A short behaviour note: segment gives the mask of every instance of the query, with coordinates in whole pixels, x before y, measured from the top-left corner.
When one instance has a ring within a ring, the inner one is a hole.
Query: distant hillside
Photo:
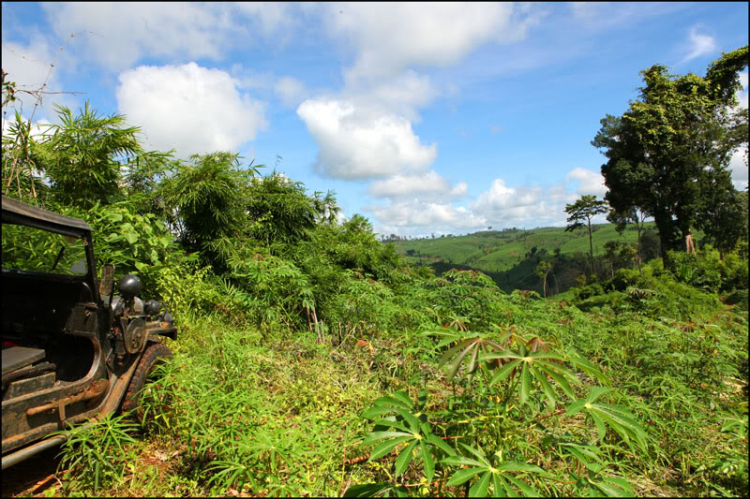
[[[526,289],[541,291],[540,279],[534,273],[535,266],[543,259],[555,262],[555,278],[558,282],[556,287],[561,292],[573,285],[575,278],[583,272],[581,266],[586,264],[585,256],[589,250],[588,232],[584,229],[566,233],[564,227],[557,228],[548,227],[526,230],[520,229],[490,230],[462,236],[446,236],[426,239],[394,241],[397,251],[412,264],[430,266],[439,274],[452,268],[480,270],[490,276],[503,290]],[[608,241],[635,244],[637,240],[637,230],[631,226],[620,235],[613,224],[593,225],[594,256],[605,255],[605,245]],[[652,222],[645,225],[651,241],[654,241],[655,227]],[[648,256],[655,257],[653,247]]]

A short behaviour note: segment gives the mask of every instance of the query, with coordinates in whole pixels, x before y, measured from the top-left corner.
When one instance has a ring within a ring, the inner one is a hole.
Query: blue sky
[[[358,212],[369,218],[378,233],[406,235],[457,234],[492,228],[565,225],[564,206],[583,194],[605,194],[599,170],[604,157],[590,144],[604,115],[624,113],[642,83],[638,72],[656,63],[668,65],[674,73],[704,73],[708,65],[722,54],[748,44],[748,3],[358,4],[96,3],[2,3],[2,67],[21,88],[36,89],[46,80],[50,92],[77,92],[48,95],[37,110],[30,99],[22,101],[22,116],[40,123],[56,122],[53,101],[77,109],[87,98],[101,114],[125,113],[130,124],[140,126],[146,146],[158,150],[176,149],[178,158],[218,150],[240,151],[246,163],[263,164],[305,184],[310,192],[334,190],[346,218]],[[745,189],[749,179],[743,151],[736,152],[731,164],[736,187]],[[747,72],[739,101],[747,107]]]

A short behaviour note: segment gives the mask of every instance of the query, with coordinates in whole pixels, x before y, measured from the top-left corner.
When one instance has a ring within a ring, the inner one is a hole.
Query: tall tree
[[[122,168],[142,151],[136,136],[140,128],[126,126],[124,115],[101,116],[87,101],[76,117],[67,107],[58,106],[57,111],[60,124],[49,126],[54,133],[50,139],[40,144],[38,167],[44,172],[51,182],[55,196],[60,202],[89,208],[97,201],[104,204],[108,203],[110,197],[118,193]]]
[[[248,221],[245,209],[248,186],[255,171],[241,168],[238,155],[227,152],[219,152],[203,155],[193,155],[188,163],[180,163],[174,175],[163,180],[159,188],[159,197],[165,200],[168,214],[176,214],[168,221],[178,233],[183,244],[191,250],[200,251],[206,261],[222,271],[232,250],[232,240],[245,234],[248,229]]]
[[[595,216],[609,212],[606,201],[597,200],[595,195],[584,195],[573,204],[567,204],[565,210],[568,215],[566,231],[572,231],[587,225],[590,243],[590,258],[591,272],[593,275],[593,263],[594,259],[593,250],[593,240],[591,224],[591,219]]]
[[[547,277],[549,273],[552,269],[552,265],[549,261],[543,260],[536,266],[535,273],[542,279],[543,285],[543,295],[546,299],[546,291]]]
[[[748,213],[747,208],[743,206],[741,195],[733,186],[730,172],[726,170],[709,170],[701,180],[701,196],[700,207],[697,219],[698,224],[703,230],[706,241],[712,243],[719,252],[720,259],[733,250],[741,239],[747,240]]]
[[[668,263],[668,251],[680,248],[692,225],[702,223],[699,227],[704,228],[707,218],[699,216],[700,209],[706,206],[701,200],[708,175],[722,176],[727,169],[732,153],[743,139],[741,132],[747,121],[747,114],[733,112],[736,103],[735,92],[741,88],[738,74],[747,66],[748,50],[747,46],[724,55],[710,66],[704,78],[694,74],[670,75],[665,66],[656,65],[642,72],[645,84],[638,99],[631,102],[628,111],[620,117],[607,115],[601,122],[602,127],[591,144],[603,151],[608,160],[601,170],[609,191],[605,198],[616,212],[625,213],[637,208],[653,216],[658,229],[664,263]],[[732,187],[714,192],[714,196],[733,196]]]

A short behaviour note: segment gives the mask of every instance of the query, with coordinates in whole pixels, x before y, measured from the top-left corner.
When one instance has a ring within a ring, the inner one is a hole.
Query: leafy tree
[[[307,195],[303,184],[274,173],[268,176],[255,178],[249,183],[245,203],[245,210],[252,224],[248,235],[270,247],[277,242],[277,249],[283,252],[283,246],[295,244],[300,241],[309,239],[318,222],[326,220],[330,223],[335,219],[336,204],[334,195],[330,192],[321,200],[317,192],[313,197]]]
[[[601,168],[609,191],[605,197],[614,210],[620,213],[627,213],[636,208],[653,216],[659,231],[662,258],[667,265],[669,250],[679,249],[691,226],[704,219],[699,217],[705,177],[713,172],[720,177],[727,168],[732,153],[742,139],[743,122],[747,123],[747,113],[733,113],[730,108],[736,105],[735,93],[740,87],[738,73],[747,66],[748,50],[747,46],[724,55],[710,66],[704,78],[694,74],[670,75],[665,66],[655,65],[641,73],[645,81],[639,99],[631,102],[629,110],[620,117],[608,115],[601,121],[602,126],[591,144],[603,151],[608,160]],[[732,189],[714,192],[714,196],[732,196]]]
[[[141,130],[137,127],[126,127],[125,116],[120,114],[105,116],[98,114],[87,101],[76,117],[69,108],[57,106],[58,115],[61,125],[50,125],[53,134],[49,140],[40,144],[39,159],[35,165],[50,179],[55,198],[61,203],[78,205],[84,208],[89,208],[97,202],[104,204],[110,203],[110,197],[118,193],[122,167],[142,152],[135,135]]]
[[[597,200],[595,196],[591,195],[584,195],[573,204],[567,204],[565,211],[569,216],[567,223],[566,231],[572,231],[587,225],[588,229],[590,244],[590,259],[592,267],[591,271],[593,274],[593,241],[591,223],[591,218],[601,214],[607,213],[608,209],[605,201]]]
[[[227,152],[218,152],[204,155],[192,155],[188,164],[180,163],[174,176],[164,180],[159,187],[159,195],[165,200],[170,224],[178,234],[180,240],[187,249],[194,251],[200,251],[207,262],[216,266],[219,271],[226,267],[226,262],[232,253],[232,240],[246,233],[248,220],[245,210],[247,188],[255,169],[243,170],[240,166],[238,155]]]
[[[547,277],[549,273],[552,269],[552,264],[548,261],[545,260],[540,262],[535,269],[535,273],[542,279],[543,287],[543,295],[546,299],[546,291]]]
[[[335,192],[329,190],[324,197],[322,193],[316,191],[313,196],[313,201],[314,207],[317,213],[316,219],[318,223],[327,223],[331,224],[336,222],[341,209],[336,202]]]
[[[661,253],[660,246],[660,240],[657,234],[652,230],[645,230],[642,234],[639,246],[638,251],[644,262],[648,262],[648,261],[658,257]]]
[[[697,220],[698,225],[702,227],[706,238],[705,242],[712,243],[718,251],[721,259],[729,252],[735,249],[740,239],[747,240],[747,223],[748,211],[743,205],[740,195],[733,186],[730,171],[726,170],[713,170],[707,172],[701,180],[702,195]]]
[[[49,186],[44,183],[40,171],[44,167],[39,157],[39,143],[31,134],[31,122],[23,119],[19,112],[15,112],[15,121],[8,121],[8,126],[2,135],[2,176],[5,181],[5,195],[9,194],[11,185],[15,182],[17,198],[29,201],[35,200],[43,204],[50,194]],[[42,130],[43,136],[50,132]]]

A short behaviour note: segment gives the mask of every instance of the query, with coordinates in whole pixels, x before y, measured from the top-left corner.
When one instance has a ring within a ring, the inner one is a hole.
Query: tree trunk
[[[660,247],[660,251],[664,267],[666,270],[669,266],[669,259],[668,255],[669,245],[670,242],[665,232],[660,229],[659,232]]]
[[[637,263],[639,271],[640,273],[641,271],[641,264],[642,262],[640,250],[641,235],[642,227],[642,221],[641,224],[637,225],[637,247],[636,245],[637,253]]]
[[[590,243],[590,269],[592,276],[594,272],[594,267],[593,246],[593,242],[591,224],[590,218],[588,218],[588,227]]]

